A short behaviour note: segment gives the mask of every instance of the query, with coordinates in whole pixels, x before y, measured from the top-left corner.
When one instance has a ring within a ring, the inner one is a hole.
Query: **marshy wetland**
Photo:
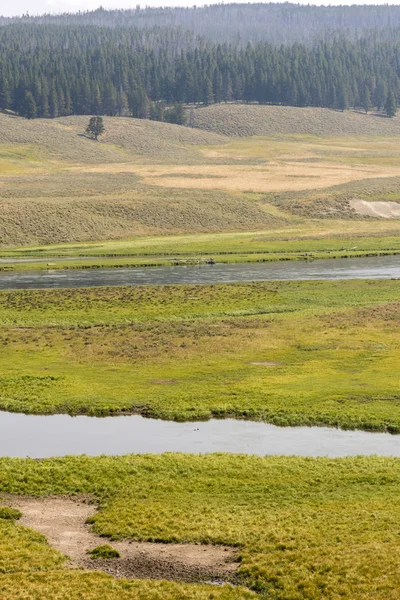
[[[246,283],[205,285],[110,287],[50,290],[3,291],[0,295],[0,342],[4,350],[0,357],[0,407],[4,410],[41,414],[59,413],[101,415],[134,413],[171,420],[194,420],[225,416],[263,420],[280,425],[322,425],[393,431],[399,430],[398,381],[399,340],[396,324],[399,317],[398,293],[400,282],[388,280],[349,280]]]
[[[400,183],[399,117],[389,120],[359,113],[283,107],[231,106],[197,110],[195,129],[133,119],[106,118],[106,135],[97,145],[81,135],[86,117],[26,121],[0,114],[0,349],[0,593],[6,600],[115,600],[331,600],[398,599],[399,579],[400,455],[399,334],[400,306],[400,226],[396,214]],[[106,545],[120,552],[92,558],[94,549]],[[204,264],[212,256],[217,265]]]

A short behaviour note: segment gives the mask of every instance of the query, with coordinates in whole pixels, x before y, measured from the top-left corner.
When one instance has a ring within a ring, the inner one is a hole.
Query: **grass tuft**
[[[0,519],[11,520],[17,520],[21,518],[22,516],[22,512],[17,509],[12,508],[4,506],[0,506]]]
[[[107,544],[105,544],[96,547],[88,551],[88,553],[92,559],[101,559],[120,558],[120,553],[114,548]]]

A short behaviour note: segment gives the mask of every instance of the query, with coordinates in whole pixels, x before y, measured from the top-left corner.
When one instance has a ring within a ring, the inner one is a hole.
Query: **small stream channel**
[[[99,418],[82,416],[73,417],[66,415],[42,416],[0,412],[0,456],[42,458],[58,456],[85,454],[95,456],[103,454],[112,455],[173,452],[200,453],[225,452],[253,455],[283,455],[340,457],[360,455],[376,455],[400,457],[400,436],[359,431],[351,431],[322,427],[279,427],[265,423],[228,419],[222,420],[212,419],[206,422],[189,422],[181,423],[144,418],[140,416],[128,416]]]

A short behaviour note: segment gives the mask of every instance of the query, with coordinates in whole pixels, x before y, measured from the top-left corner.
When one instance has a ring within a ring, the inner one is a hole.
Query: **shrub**
[[[106,544],[98,546],[93,549],[88,551],[88,554],[94,559],[120,558],[120,553],[109,545]]]

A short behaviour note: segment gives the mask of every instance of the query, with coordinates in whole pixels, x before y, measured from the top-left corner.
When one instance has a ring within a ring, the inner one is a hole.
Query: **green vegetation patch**
[[[92,559],[102,559],[119,558],[120,554],[117,550],[108,544],[104,544],[96,547],[89,551],[88,552]]]
[[[4,574],[52,570],[56,570],[63,567],[65,559],[61,554],[49,546],[45,537],[37,532],[21,526],[12,519],[8,518],[0,518],[0,582]]]
[[[225,544],[237,547],[239,554],[239,580],[246,586],[256,591],[259,597],[277,600],[312,600],[346,598],[354,600],[396,598],[400,583],[400,501],[400,460],[391,458],[363,457],[340,459],[281,457],[252,457],[221,454],[198,456],[167,454],[160,456],[90,457],[69,457],[38,461],[27,459],[0,459],[0,491],[43,496],[58,494],[94,494],[101,508],[91,520],[96,533],[110,538],[170,542],[193,542],[203,544]],[[99,590],[108,590],[112,580],[92,574],[60,572],[56,552],[46,548],[38,535],[32,543],[32,533],[11,522],[6,522],[7,535],[0,537],[0,552],[4,573],[30,572],[20,580],[42,591],[71,583],[73,591],[79,586],[74,577],[81,581],[81,598],[92,598],[82,578],[100,582]],[[168,584],[164,598],[174,590],[177,598],[212,598],[234,598],[252,597],[241,588],[209,588],[203,586]],[[130,590],[132,599],[138,597],[130,586],[165,586],[143,582],[115,583],[114,590]],[[7,575],[0,583],[6,591],[16,579]],[[34,574],[39,567],[48,572],[39,575]],[[25,561],[17,561],[24,551],[26,555]]]
[[[127,240],[123,243],[86,244],[74,246],[52,246],[37,248],[24,248],[14,251],[0,251],[0,257],[9,258],[9,262],[3,261],[0,265],[0,272],[33,270],[119,268],[167,266],[205,266],[210,256],[218,263],[246,263],[297,260],[307,260],[383,256],[400,254],[400,237],[395,235],[379,236],[379,228],[378,235],[365,236],[359,234],[325,237],[310,235],[289,240],[282,234],[274,236],[260,232],[245,235],[241,234],[229,236],[218,234],[207,236],[190,236],[179,238],[159,239],[155,238],[143,239],[141,244],[136,240]]]
[[[5,575],[0,578],[0,594],[8,600],[44,600],[56,600],[67,598],[71,600],[114,600],[177,600],[253,600],[258,597],[253,593],[242,588],[236,588],[226,585],[222,586],[198,585],[168,582],[167,581],[133,580],[115,579],[102,573],[71,571],[59,572],[55,572]]]
[[[400,432],[399,366],[399,281],[355,281],[268,282],[205,286],[195,285],[2,292],[0,296],[0,344],[4,351],[0,355],[0,407],[4,410],[42,414],[64,413],[97,415],[137,413],[152,417],[179,420],[209,419],[214,416],[262,420],[281,425],[328,425],[346,428]]]
[[[0,506],[0,519],[11,520],[17,520],[21,518],[22,514],[18,509],[16,509],[4,506]]]

